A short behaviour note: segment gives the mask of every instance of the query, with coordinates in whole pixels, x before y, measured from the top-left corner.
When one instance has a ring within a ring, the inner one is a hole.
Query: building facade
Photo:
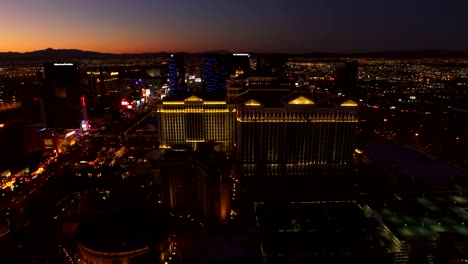
[[[287,97],[281,104],[271,105],[265,105],[254,99],[249,99],[238,105],[237,122],[237,150],[241,176],[248,176],[261,175],[265,176],[288,175],[306,175],[325,172],[330,168],[345,166],[351,163],[354,146],[355,131],[358,120],[356,103],[352,101],[347,101],[339,105],[320,106],[307,96],[300,95],[295,97]]]
[[[171,209],[180,209],[185,210],[188,208],[193,208],[197,206],[196,200],[194,198],[196,195],[196,181],[193,170],[193,158],[190,151],[180,151],[176,152],[168,151],[162,156],[160,169],[162,186],[162,199],[164,204]]]
[[[226,81],[229,77],[228,62],[225,54],[206,54],[204,57],[203,68],[204,66],[204,92],[207,94],[226,94]]]
[[[183,55],[177,54],[172,54],[170,55],[168,67],[169,65],[169,77],[170,95],[174,96],[174,95],[183,93],[185,90],[185,66],[184,59]]]
[[[45,89],[44,102],[47,125],[47,127],[51,128],[72,129],[79,128],[83,119],[82,114],[81,99],[82,93],[81,89],[80,76],[76,65],[71,63],[53,63],[44,65],[44,85]]]
[[[234,150],[235,140],[235,120],[236,110],[234,105],[228,104],[224,101],[207,101],[195,96],[190,96],[184,100],[178,101],[164,101],[159,105],[157,111],[160,117],[160,144],[162,148],[168,148],[195,149],[197,143],[213,141],[221,143],[223,147],[223,151],[230,153]]]
[[[226,156],[222,151],[218,151],[204,147],[212,144],[207,143],[205,144],[200,144],[198,150],[174,151],[168,150],[162,155],[161,164],[162,194],[163,204],[172,210],[177,214],[189,214],[197,218],[210,222],[222,222],[226,221],[230,211],[231,185],[229,180],[230,168],[230,164]]]

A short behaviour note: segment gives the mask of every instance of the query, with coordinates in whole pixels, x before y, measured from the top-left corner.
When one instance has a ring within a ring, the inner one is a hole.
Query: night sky
[[[215,50],[270,52],[356,52],[398,50],[442,49],[449,50],[468,50],[468,1],[463,0],[273,0],[51,0],[0,0],[0,51],[30,51],[48,48],[73,48],[105,52],[125,53],[136,52],[178,51],[199,52]]]

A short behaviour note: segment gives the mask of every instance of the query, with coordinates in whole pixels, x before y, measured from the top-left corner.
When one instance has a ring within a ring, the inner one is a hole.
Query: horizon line
[[[215,52],[240,53],[267,54],[293,54],[297,55],[306,54],[328,54],[341,55],[364,54],[381,53],[416,52],[453,52],[468,53],[468,50],[439,49],[415,49],[385,50],[363,51],[350,51],[346,52],[330,51],[299,51],[295,52],[277,51],[233,51],[221,49],[217,50],[199,51],[155,51],[133,52],[109,52],[89,50],[82,49],[76,48],[52,48],[47,48],[28,51],[0,51],[0,53],[14,53],[23,54],[44,51],[49,50],[62,51],[67,50],[98,53],[104,54],[119,55],[134,55],[145,54],[166,53],[171,54],[182,53],[195,54]]]

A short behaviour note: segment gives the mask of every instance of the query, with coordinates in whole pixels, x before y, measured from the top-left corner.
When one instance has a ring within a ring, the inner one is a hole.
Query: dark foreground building
[[[383,263],[393,263],[392,245],[393,241],[384,235],[386,227],[381,225],[377,219],[366,213],[362,206],[353,201],[335,201],[327,202],[268,203],[256,203],[255,208],[260,245],[260,249],[264,263]]]
[[[75,129],[80,127],[82,120],[86,119],[83,115],[82,110],[81,95],[81,79],[76,65],[71,63],[53,63],[44,65],[44,98],[45,114],[48,128]]]
[[[87,264],[128,263],[164,263],[172,252],[173,248],[172,236],[170,235],[166,218],[158,212],[147,209],[134,208],[96,215],[93,219],[80,225],[77,232],[77,238],[82,258],[82,263]]]

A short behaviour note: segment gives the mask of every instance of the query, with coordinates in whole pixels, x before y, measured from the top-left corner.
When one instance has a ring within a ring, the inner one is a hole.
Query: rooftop
[[[458,239],[466,240],[468,236],[468,198],[455,193],[431,195],[426,194],[416,195],[406,195],[386,204],[379,210],[387,226],[400,238],[404,240],[410,240],[423,239],[430,240],[434,238],[438,232],[446,232],[455,234]]]
[[[95,216],[91,221],[79,224],[77,237],[81,245],[94,251],[105,253],[116,253],[137,250],[147,247],[153,243],[162,243],[168,239],[169,235],[165,218],[160,213],[142,209],[126,209]]]
[[[360,205],[353,201],[322,201],[320,202],[306,202],[275,204],[257,203],[255,207],[258,228],[262,238],[261,244],[263,256],[273,257],[286,256],[312,256],[347,255],[363,253],[386,253],[387,249],[384,242],[377,236],[379,223],[376,219],[366,215]]]
[[[454,166],[447,162],[437,160],[425,154],[404,145],[396,143],[366,142],[363,145],[368,154],[371,159],[396,173],[400,177],[413,180],[437,182],[454,180],[458,178],[468,178],[468,172]]]

